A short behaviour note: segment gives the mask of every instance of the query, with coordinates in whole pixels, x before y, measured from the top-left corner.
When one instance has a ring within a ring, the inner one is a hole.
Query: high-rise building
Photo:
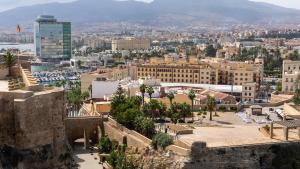
[[[36,56],[41,60],[47,62],[58,62],[62,60],[69,60],[71,57],[71,23],[69,22],[58,22],[54,16],[44,15],[40,15],[36,20],[34,27],[34,37],[36,52]]]

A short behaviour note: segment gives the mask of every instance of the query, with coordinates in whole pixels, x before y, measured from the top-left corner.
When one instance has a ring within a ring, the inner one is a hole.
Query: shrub
[[[111,140],[107,137],[109,136],[105,136],[101,138],[98,145],[97,146],[100,153],[110,153],[112,150],[113,146]]]
[[[263,128],[268,132],[270,131],[270,129],[269,125],[265,125]]]
[[[237,111],[237,108],[235,107],[231,107],[230,110],[233,111]]]
[[[126,153],[116,151],[112,151],[110,154],[109,158],[108,159],[108,163],[115,169],[133,169],[137,168],[134,164],[132,159],[127,157],[125,154]]]
[[[169,135],[165,133],[158,133],[153,137],[152,141],[152,145],[154,149],[158,149],[156,148],[160,147],[164,149],[168,146],[172,144],[173,144],[173,138]]]
[[[222,106],[220,106],[219,109],[220,111],[225,112],[226,111],[226,107]]]
[[[123,145],[126,145],[127,147],[127,136],[123,136],[123,142],[122,140]]]
[[[109,154],[111,155],[108,157],[108,163],[114,168],[115,168],[117,164],[117,160],[119,155],[118,155],[117,151],[113,151]]]

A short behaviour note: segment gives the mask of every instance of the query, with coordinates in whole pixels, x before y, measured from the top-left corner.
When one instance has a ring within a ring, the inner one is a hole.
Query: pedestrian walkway
[[[77,164],[77,169],[103,169],[103,168],[102,164],[99,164],[99,157],[96,151],[94,150],[85,150],[83,144],[83,142],[76,142],[74,148],[74,157],[75,161]]]

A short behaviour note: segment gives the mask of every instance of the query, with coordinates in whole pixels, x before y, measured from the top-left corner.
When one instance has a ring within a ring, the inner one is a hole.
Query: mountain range
[[[32,23],[38,15],[45,14],[55,15],[57,18],[75,23],[90,23],[113,22],[127,22],[158,26],[171,25],[183,26],[184,25],[191,25],[201,23],[270,23],[295,23],[300,22],[300,10],[285,8],[266,3],[254,2],[247,0],[155,0],[151,3],[139,2],[131,0],[124,1],[106,0],[79,0],[69,3],[50,3],[17,8],[6,11],[0,13],[0,25],[5,26],[15,25],[19,23]]]

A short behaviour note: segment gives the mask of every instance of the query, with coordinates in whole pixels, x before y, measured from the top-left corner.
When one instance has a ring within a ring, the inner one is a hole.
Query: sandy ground
[[[83,148],[83,144],[81,143],[76,143],[76,144],[74,147],[74,158],[77,164],[78,164],[78,168],[76,169],[103,169],[103,167],[100,163],[99,165],[99,157],[96,151],[86,150]]]
[[[264,135],[258,130],[261,125],[255,123],[247,124],[245,123],[238,117],[233,113],[230,112],[218,113],[219,117],[213,117],[213,121],[211,123],[207,118],[203,121],[219,126],[215,127],[195,127],[194,134],[187,135],[183,135],[179,136],[179,139],[191,145],[195,142],[206,142],[208,147],[234,146],[240,145],[259,144],[275,142],[280,142],[284,141],[283,130],[279,129],[274,130],[275,137],[272,140]],[[299,139],[297,135],[298,134],[296,130],[290,130],[289,137],[289,141],[295,141]]]

